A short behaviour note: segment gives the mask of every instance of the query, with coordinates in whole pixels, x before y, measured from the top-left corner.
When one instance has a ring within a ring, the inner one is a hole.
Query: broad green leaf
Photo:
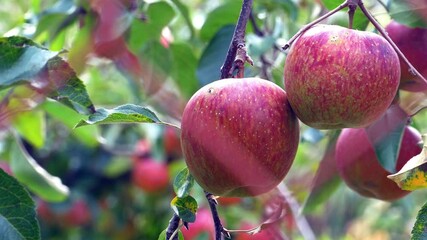
[[[241,8],[243,2],[239,1],[227,1],[222,5],[210,12],[207,17],[200,31],[200,36],[201,40],[205,41],[209,41],[214,37],[215,33],[219,32],[221,29],[228,25],[234,25],[237,23]]]
[[[34,146],[40,149],[44,145],[46,132],[45,120],[43,112],[39,111],[30,111],[26,112],[23,112],[17,115],[13,120],[13,125],[14,127],[20,135]]]
[[[68,197],[69,193],[68,187],[62,184],[61,180],[57,177],[51,175],[36,162],[26,151],[18,139],[17,143],[12,145],[10,160],[11,159],[10,165],[13,173],[16,178],[33,192],[37,194],[41,198],[47,201],[53,202],[57,202],[64,201]]]
[[[402,139],[404,130],[408,121],[409,117],[405,111],[401,109],[399,105],[393,103],[381,118],[366,128],[365,128],[368,138],[373,146],[377,157],[382,167],[388,171],[393,173],[396,172],[396,165],[397,159],[399,155],[400,150],[400,146]]]
[[[189,44],[181,43],[174,43],[170,45],[171,53],[172,51],[173,63],[173,69],[172,73],[173,77],[179,88],[184,97],[189,98],[200,88],[196,75],[198,61],[192,49]]]
[[[55,119],[63,124],[70,129],[71,133],[84,144],[90,147],[94,147],[98,145],[97,135],[99,135],[97,126],[88,126],[84,128],[80,128],[74,129],[75,123],[81,119],[81,115],[77,113],[69,108],[57,102],[53,101],[45,101],[41,106],[46,112],[49,116]]]
[[[40,81],[51,86],[52,89],[47,93],[48,97],[60,102],[82,114],[88,114],[96,112],[92,103],[86,90],[85,86],[81,80],[77,77],[73,69],[69,65],[68,63],[63,60],[59,57],[55,57],[48,61],[46,67],[46,71],[43,73]]]
[[[316,172],[316,174],[313,180],[311,188],[309,195],[306,200],[303,207],[303,213],[310,213],[314,211],[332,195],[338,187],[341,182],[341,178],[340,177],[336,166],[335,153],[336,142],[340,131],[331,132],[331,133],[327,148]]]
[[[353,28],[356,29],[361,30],[365,30],[368,24],[369,24],[369,20],[367,18],[359,8],[357,8],[357,9],[354,16],[353,23]],[[339,5],[343,3],[343,1],[341,0],[322,0],[323,3],[327,9],[332,10],[339,6]],[[341,10],[347,12],[348,10],[348,8]],[[369,6],[364,5],[367,7]]]
[[[200,59],[199,62],[196,74],[201,85],[203,86],[212,82],[220,78],[220,69],[225,59],[234,31],[235,25],[228,25],[219,30],[204,50]]]
[[[28,39],[21,37],[15,37],[0,38],[0,89],[4,89],[13,85],[23,83],[31,80],[39,74],[49,60],[58,54],[57,52],[51,52]]]
[[[171,52],[167,49],[166,49],[161,45],[159,41],[155,40],[157,41],[152,40],[147,42],[142,49],[140,55],[143,58],[152,63],[159,69],[166,73],[170,73],[172,68],[173,61],[172,59]]]
[[[176,193],[177,197],[181,197],[180,198],[188,196],[190,191],[194,184],[194,179],[187,168],[186,168],[181,171],[178,174],[175,178],[174,181],[173,185],[175,193]]]
[[[187,196],[182,198],[176,197],[171,201],[171,206],[174,211],[183,221],[188,222],[194,222],[196,219],[196,212],[198,208],[198,206],[197,202],[194,198],[190,196]]]
[[[162,231],[158,238],[158,240],[166,240],[166,237],[167,229],[166,229]],[[178,240],[185,240],[183,235],[181,231],[178,231]]]
[[[147,21],[143,22],[139,21],[134,21],[131,26],[131,32],[129,42],[131,49],[137,51],[143,44],[149,40],[159,40],[161,33],[162,29],[173,19],[175,15],[175,11],[170,4],[165,1],[157,1],[159,2],[154,2],[148,5],[146,12]]]
[[[396,182],[401,189],[411,191],[427,187],[427,135],[423,135],[424,146],[420,154],[413,157],[404,165],[400,171],[387,177],[391,179]]]
[[[40,231],[36,215],[34,202],[27,191],[25,189],[17,180],[0,169],[0,239],[15,240],[37,240],[41,239]]]
[[[427,27],[427,19],[423,19],[419,14],[427,11],[427,3],[424,1],[409,1],[395,0],[391,0],[390,8],[389,13],[392,18],[396,21],[411,27]]]
[[[75,126],[76,128],[81,126],[97,124],[127,123],[164,123],[156,116],[157,115],[148,108],[132,104],[127,104],[115,108],[110,110],[108,109],[100,108],[93,114],[89,116],[88,120],[82,120]]]
[[[412,236],[411,237],[412,240],[422,240],[427,239],[427,203],[425,203],[418,213],[417,216],[416,221],[413,228],[411,232]]]

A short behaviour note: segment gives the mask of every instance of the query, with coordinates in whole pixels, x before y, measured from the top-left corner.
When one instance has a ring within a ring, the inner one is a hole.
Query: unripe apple
[[[341,177],[349,187],[363,196],[382,200],[391,201],[402,197],[410,192],[401,190],[396,183],[386,177],[391,173],[382,167],[377,157],[373,146],[369,139],[365,129],[344,129],[339,136],[336,147],[336,153],[335,157],[337,162],[337,168]],[[396,164],[396,171],[400,170],[406,162],[416,155],[420,153],[421,149],[418,143],[421,139],[420,133],[412,127],[405,127],[399,154]]]
[[[398,56],[388,42],[382,37],[374,33],[359,31],[333,25],[318,25],[309,29],[294,42],[286,59],[284,71],[284,81],[290,104],[300,120],[311,127],[322,129],[329,129],[355,127],[364,127],[381,117],[391,103],[398,89],[400,74],[400,68]]]
[[[255,196],[269,191],[278,185],[286,175],[294,159],[299,141],[299,129],[298,122],[288,102],[286,92],[272,82],[256,78],[246,78],[242,79],[227,79],[219,80],[205,86],[195,93],[186,105],[182,119],[181,143],[188,168],[198,183],[207,191],[219,196]]]
[[[147,160],[140,161],[135,163],[132,170],[132,180],[134,184],[144,191],[148,193],[155,193],[166,189],[169,184],[170,179],[167,165],[163,163],[156,161],[152,159],[145,159]]]
[[[184,228],[186,227],[181,228],[181,230],[185,240],[194,240],[199,239],[198,237],[203,234],[207,235],[208,237],[202,239],[206,239],[213,240],[215,235],[215,231],[213,219],[211,214],[209,210],[204,208],[202,208],[197,211],[196,216],[196,221],[193,223],[189,223],[189,229]]]
[[[385,27],[389,36],[398,47],[413,66],[427,79],[427,28],[412,28],[394,21],[393,21]],[[400,87],[401,89],[409,91],[418,92],[427,90],[427,83],[423,82],[420,78],[413,75],[409,70],[409,66],[400,59],[401,72]]]

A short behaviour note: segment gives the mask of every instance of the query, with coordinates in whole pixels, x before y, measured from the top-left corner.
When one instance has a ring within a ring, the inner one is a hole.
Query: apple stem
[[[347,28],[352,29],[353,29],[353,25],[354,15],[357,8],[357,4],[351,3],[349,3],[348,8],[349,8],[348,12],[349,18],[349,27]]]
[[[379,32],[390,44],[396,52],[401,59],[409,66],[409,72],[413,75],[418,77],[427,84],[427,81],[415,68],[409,61],[389,36],[385,30],[378,22],[370,13],[366,8],[364,5],[362,0],[359,0],[358,5],[364,14]]]
[[[181,221],[180,217],[176,214],[174,213],[173,217],[170,219],[168,227],[166,233],[166,240],[178,240],[178,234],[173,235],[177,230],[179,226],[180,221]]]
[[[253,66],[253,62],[247,54],[245,46],[245,34],[247,22],[249,18],[251,12],[253,0],[243,0],[242,8],[239,16],[237,24],[234,31],[232,40],[229,47],[224,63],[221,68],[221,79],[233,77],[232,76],[234,69],[238,69],[238,75],[243,77],[244,67],[244,63],[248,62]],[[233,62],[235,67],[233,69]]]
[[[306,218],[300,213],[301,208],[299,204],[285,184],[282,182],[276,187],[286,200],[289,206],[297,226],[300,232],[305,240],[315,240],[316,238]]]
[[[218,214],[217,207],[218,202],[212,194],[204,190],[206,198],[208,201],[208,202],[212,215],[215,226],[215,240],[222,240],[224,235],[225,236],[228,238],[231,238],[231,236],[229,232],[223,227],[220,219]]]
[[[334,9],[330,11],[324,15],[315,20],[310,23],[306,25],[302,28],[290,39],[288,41],[282,48],[282,50],[287,50],[294,41],[301,35],[306,31],[315,25],[319,23],[337,12],[343,9],[349,5],[349,1],[347,0]]]

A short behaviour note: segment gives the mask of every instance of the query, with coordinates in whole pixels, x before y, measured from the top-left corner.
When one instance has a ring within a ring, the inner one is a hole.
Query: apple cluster
[[[182,149],[188,168],[198,183],[207,191],[216,195],[234,197],[255,196],[269,191],[278,185],[289,171],[295,156],[299,141],[299,121],[311,127],[319,129],[343,129],[337,144],[336,154],[337,166],[342,177],[349,187],[365,196],[386,200],[393,200],[408,194],[386,177],[389,173],[379,164],[373,145],[369,140],[364,129],[383,117],[395,98],[398,90],[420,91],[426,89],[423,82],[408,74],[408,66],[404,65],[391,45],[380,35],[369,32],[355,30],[333,25],[316,25],[302,34],[291,47],[287,56],[284,69],[284,84],[286,91],[273,83],[259,78],[227,79],[219,80],[206,85],[194,94],[187,104],[182,117],[181,134]],[[393,22],[387,28],[390,36],[420,71],[425,74],[427,70],[427,61],[417,62],[418,59],[427,59],[427,37],[426,30],[412,30]],[[419,153],[420,149],[417,144],[421,136],[413,129],[405,127],[402,146],[396,166],[397,171],[413,156]],[[420,49],[411,52],[414,45],[406,37],[416,38],[421,36]]]

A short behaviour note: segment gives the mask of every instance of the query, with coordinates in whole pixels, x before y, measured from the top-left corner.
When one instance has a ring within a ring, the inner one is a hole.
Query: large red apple
[[[342,178],[349,187],[363,196],[390,201],[403,197],[410,192],[402,190],[394,182],[386,177],[391,173],[384,169],[379,162],[372,144],[369,140],[365,129],[344,129],[338,139],[336,147],[336,158],[338,171]],[[396,171],[400,170],[406,162],[414,156],[420,153],[421,149],[418,144],[421,139],[420,133],[412,127],[406,127],[403,135],[402,142],[396,165]]]
[[[205,86],[195,93],[186,105],[182,119],[181,143],[188,168],[198,183],[207,191],[220,196],[252,196],[261,194],[269,191],[282,181],[291,166],[296,153],[299,140],[299,129],[298,122],[288,102],[286,92],[272,82],[256,78],[246,78],[244,79],[227,79],[219,80]]]
[[[398,89],[400,74],[400,68],[398,56],[387,41],[382,37],[374,33],[359,31],[333,25],[318,25],[311,28],[298,38],[291,48],[285,62],[284,75],[285,89],[288,95],[289,101],[298,118],[306,124],[314,128],[327,129],[367,126],[382,115],[391,103]]]
[[[135,162],[132,171],[132,180],[134,184],[144,191],[148,193],[155,193],[166,189],[169,184],[170,180],[168,169],[167,165],[161,162],[156,161],[152,159],[144,159],[146,160]]]
[[[395,43],[412,65],[427,79],[427,28],[411,28],[405,25],[393,21],[387,25],[386,30],[389,36]],[[413,75],[409,70],[409,66],[400,59],[401,69],[401,73],[400,88],[404,90],[417,92],[427,90],[427,83],[424,82],[419,78]]]

